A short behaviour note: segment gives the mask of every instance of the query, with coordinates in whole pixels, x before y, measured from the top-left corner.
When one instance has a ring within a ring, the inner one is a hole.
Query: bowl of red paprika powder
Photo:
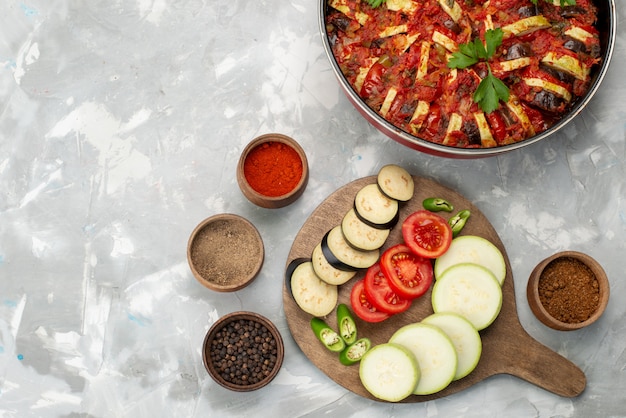
[[[247,199],[258,206],[271,209],[284,207],[294,202],[304,193],[308,180],[308,163],[305,152],[295,140],[285,135],[276,133],[270,133],[254,138],[245,148],[240,157],[237,169],[237,181],[242,192]]]
[[[527,296],[530,308],[536,317],[545,325],[553,329],[565,331],[576,330],[587,326],[595,322],[603,313],[608,303],[610,291],[607,275],[599,263],[588,255],[574,251],[563,251],[555,254],[541,261],[531,273],[527,287]]]

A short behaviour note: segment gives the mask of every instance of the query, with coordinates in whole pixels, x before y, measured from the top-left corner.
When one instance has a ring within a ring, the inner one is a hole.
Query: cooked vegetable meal
[[[554,125],[590,87],[590,70],[600,62],[601,48],[596,24],[597,12],[592,0],[390,0],[383,1],[347,0],[327,0],[326,30],[337,62],[345,78],[366,104],[389,122],[408,133],[432,142],[454,147],[469,148],[494,147],[518,142],[542,132]]]

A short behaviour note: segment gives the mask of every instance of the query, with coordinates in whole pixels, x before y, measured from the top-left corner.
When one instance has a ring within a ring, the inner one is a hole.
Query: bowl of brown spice
[[[535,316],[545,325],[553,329],[566,331],[579,329],[594,323],[603,313],[608,303],[610,291],[607,275],[599,263],[588,255],[574,251],[563,251],[555,254],[540,262],[531,273],[527,287],[527,296],[530,307]]]
[[[303,193],[308,182],[309,171],[307,157],[301,146],[292,138],[282,134],[270,133],[255,138],[244,149],[240,157],[237,168],[237,181],[242,192],[249,201],[261,207],[271,209],[284,207],[296,201]]]
[[[248,220],[238,215],[232,214],[219,214],[210,217],[201,222],[193,231],[189,239],[187,247],[187,260],[193,275],[204,286],[212,290],[222,292],[230,292],[239,290],[251,283],[256,277],[262,266],[264,259],[264,248],[262,239],[256,227]]]
[[[282,338],[277,328],[270,320],[259,314],[252,312],[239,311],[225,315],[213,324],[206,335],[203,345],[203,361],[208,374],[220,385],[231,390],[241,392],[256,390],[270,383],[278,373],[282,365],[284,354],[284,347]]]

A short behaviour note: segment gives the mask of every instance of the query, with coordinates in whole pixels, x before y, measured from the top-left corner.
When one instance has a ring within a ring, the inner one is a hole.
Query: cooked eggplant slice
[[[525,57],[529,57],[533,55],[532,52],[531,45],[527,43],[519,42],[521,43],[516,43],[510,46],[507,50],[506,56],[506,60],[512,60],[521,58]]]
[[[555,113],[559,111],[563,108],[564,104],[564,99],[558,96],[552,92],[545,90],[541,90],[536,94],[530,103],[535,106],[543,110],[548,112]]]

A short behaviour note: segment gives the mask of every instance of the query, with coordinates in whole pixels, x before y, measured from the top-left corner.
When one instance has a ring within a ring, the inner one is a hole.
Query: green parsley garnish
[[[467,68],[481,61],[485,62],[487,66],[488,72],[487,76],[483,79],[474,93],[473,98],[474,102],[478,103],[482,110],[486,113],[490,113],[497,109],[500,100],[506,102],[509,98],[509,89],[502,81],[493,75],[488,61],[494,54],[498,46],[502,43],[503,33],[499,27],[495,29],[486,31],[485,36],[486,47],[480,39],[476,38],[468,43],[459,45],[459,51],[453,53],[447,65],[450,68],[457,68],[462,69]]]
[[[369,5],[373,8],[376,8],[383,4],[386,0],[366,0]]]

